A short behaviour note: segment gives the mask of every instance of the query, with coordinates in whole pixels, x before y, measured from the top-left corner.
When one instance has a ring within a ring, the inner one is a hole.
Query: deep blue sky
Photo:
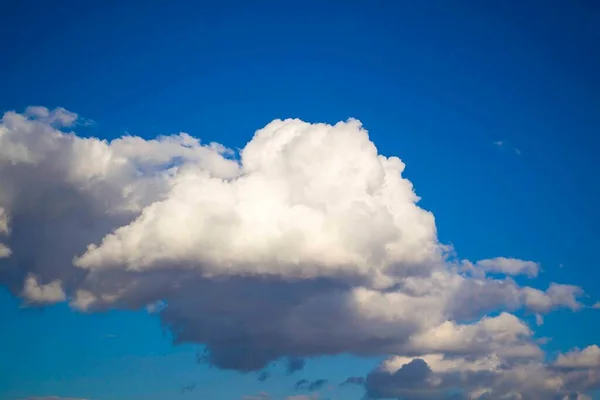
[[[382,154],[399,156],[407,165],[406,173],[423,199],[421,205],[434,213],[442,242],[452,242],[461,258],[477,259],[502,255],[540,261],[544,270],[540,286],[551,280],[582,285],[593,300],[600,299],[598,252],[600,216],[596,203],[600,193],[600,3],[592,0],[504,1],[176,1],[6,1],[0,1],[0,110],[23,110],[27,105],[62,106],[96,122],[81,133],[113,139],[127,132],[147,137],[181,131],[231,147],[242,147],[256,130],[275,118],[294,117],[313,122],[335,122],[352,116],[361,120]],[[129,312],[81,316],[60,305],[47,310],[20,310],[16,298],[0,293],[0,398],[48,394],[117,399],[169,399],[188,383],[205,381],[205,398],[234,398],[264,390],[285,394],[297,377],[275,377],[262,384],[255,377],[219,372],[194,364],[194,347],[172,347],[153,317]],[[549,314],[538,335],[552,334],[549,350],[591,344],[600,336],[600,326],[593,311]],[[367,373],[375,361],[329,359],[310,362],[302,376],[335,379]]]

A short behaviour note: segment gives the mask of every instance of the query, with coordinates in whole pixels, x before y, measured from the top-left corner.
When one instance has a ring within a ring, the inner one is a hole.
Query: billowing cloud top
[[[110,141],[80,137],[67,130],[77,128],[78,115],[67,110],[30,107],[25,113],[5,112],[0,127],[0,281],[31,305],[68,301],[73,308],[89,312],[105,308],[152,309],[173,330],[176,340],[207,344],[206,360],[222,368],[254,371],[283,356],[291,359],[344,352],[362,355],[391,355],[390,359],[364,381],[370,396],[439,396],[454,387],[468,388],[471,397],[492,397],[531,392],[531,386],[560,397],[587,390],[597,382],[568,380],[584,368],[597,368],[586,361],[590,354],[567,354],[549,367],[531,329],[511,312],[521,309],[541,315],[557,308],[580,309],[581,287],[553,283],[547,290],[518,285],[510,276],[537,277],[540,266],[535,262],[503,257],[472,262],[451,260],[452,249],[438,241],[433,214],[420,208],[411,182],[402,176],[405,166],[399,158],[381,156],[359,121],[352,119],[332,125],[312,124],[297,120],[276,120],[256,132],[239,154],[216,143],[204,144],[186,133],[149,139],[127,136]],[[540,377],[522,386],[496,383],[520,379],[520,371]]]

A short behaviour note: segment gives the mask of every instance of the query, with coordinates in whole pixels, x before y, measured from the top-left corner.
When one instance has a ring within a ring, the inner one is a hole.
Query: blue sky
[[[461,259],[477,260],[502,256],[539,262],[543,272],[531,285],[544,290],[551,281],[582,286],[588,305],[600,300],[600,273],[597,264],[600,216],[597,209],[600,136],[600,6],[592,1],[444,2],[367,1],[245,2],[199,2],[3,1],[0,6],[5,22],[0,25],[0,110],[23,112],[28,106],[63,107],[93,122],[75,127],[78,135],[112,140],[128,133],[146,139],[185,131],[207,143],[215,141],[231,148],[243,148],[256,131],[278,117],[333,124],[351,117],[361,120],[380,154],[400,157],[406,165],[405,175],[422,199],[418,206],[433,212],[441,243],[451,243]],[[309,358],[304,369],[286,377],[282,361],[275,363],[266,382],[258,382],[256,374],[221,370],[194,362],[200,344],[173,345],[157,316],[143,311],[113,310],[87,314],[74,311],[63,303],[41,308],[24,308],[8,283],[0,294],[0,398],[21,399],[30,396],[55,396],[98,399],[149,399],[198,398],[235,399],[265,391],[279,397],[297,394],[292,387],[299,379],[327,379],[334,386],[350,376],[365,376],[382,358],[376,355],[363,358],[348,355]],[[560,310],[546,315],[535,335],[553,338],[545,347],[548,355],[599,342],[598,310],[585,308],[578,311]],[[355,386],[332,390],[331,399],[362,398],[364,390]],[[195,390],[180,394],[182,386],[197,384]],[[532,314],[518,314],[534,327]]]

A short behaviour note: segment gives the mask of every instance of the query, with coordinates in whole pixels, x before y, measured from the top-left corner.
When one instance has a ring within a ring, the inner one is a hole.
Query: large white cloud
[[[352,120],[332,126],[321,124],[312,125],[297,120],[275,121],[256,133],[254,139],[242,150],[240,167],[236,175],[228,179],[208,173],[203,165],[185,165],[172,180],[167,198],[148,206],[135,221],[106,236],[99,245],[90,247],[76,263],[81,267],[94,270],[114,267],[137,271],[144,271],[160,268],[166,264],[194,268],[206,276],[235,275],[270,275],[295,279],[335,276],[372,278],[374,284],[395,284],[393,277],[416,273],[441,259],[441,248],[436,239],[436,229],[432,214],[416,206],[417,198],[409,181],[400,177],[405,165],[398,159],[381,157],[358,121]]]
[[[333,125],[308,123],[298,120],[276,120],[256,132],[239,154],[215,143],[205,145],[186,133],[150,139],[127,136],[110,141],[76,136],[77,115],[64,109],[30,108],[24,113],[6,112],[0,124],[0,280],[29,304],[45,304],[67,300],[73,308],[90,312],[108,307],[134,309],[161,304],[160,319],[173,330],[175,341],[207,344],[206,359],[224,369],[255,370],[280,357],[300,357],[342,353],[369,355],[428,356],[464,365],[498,359],[535,365],[543,355],[529,327],[511,313],[522,308],[538,314],[562,307],[578,310],[583,291],[577,286],[553,284],[546,290],[518,285],[511,275],[538,276],[539,264],[530,261],[501,257],[474,262],[450,260],[451,248],[438,241],[433,214],[420,208],[411,182],[403,177],[404,165],[399,158],[381,156],[359,121],[353,119]],[[506,310],[492,318],[484,315]]]

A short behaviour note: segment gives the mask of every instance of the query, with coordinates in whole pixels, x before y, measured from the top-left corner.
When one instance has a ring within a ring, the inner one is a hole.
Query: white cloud
[[[61,107],[55,108],[54,110],[50,110],[42,106],[28,106],[24,114],[25,115],[31,118],[44,123],[61,127],[69,127],[73,125],[78,118],[77,114],[69,111]]]
[[[10,233],[10,229],[9,225],[8,216],[4,208],[0,207],[0,236],[6,236]],[[0,241],[0,258],[5,258],[9,257],[12,253],[9,247],[8,247]]]
[[[12,253],[12,251],[5,245],[1,243],[0,244],[0,258],[5,258],[9,257]]]
[[[595,304],[591,306],[591,308],[596,309],[600,309],[600,302],[596,302]]]
[[[517,357],[525,357],[530,358],[541,357],[542,353],[536,344],[532,342],[531,337],[533,333],[527,325],[513,315],[507,313],[503,313],[496,317],[485,317],[476,323],[463,325],[451,321],[447,321],[429,330],[415,335],[410,338],[405,353],[430,354],[489,354],[494,353],[506,358]]]
[[[166,199],[146,207],[135,221],[106,236],[98,246],[92,246],[76,263],[85,269],[98,270],[117,266],[136,271],[145,271],[160,268],[165,264],[177,264],[196,269],[205,276],[230,275],[269,275],[300,279],[342,275],[371,278],[377,282],[381,275],[406,275],[410,268],[440,261],[442,247],[437,244],[435,223],[432,215],[416,206],[417,198],[409,181],[400,177],[405,165],[398,159],[379,156],[359,122],[353,120],[333,126],[308,124],[297,120],[274,121],[258,132],[241,153],[242,162],[238,175],[228,180],[206,174],[202,167],[191,166],[174,178]],[[383,283],[394,283],[392,276]]]
[[[56,280],[46,284],[40,284],[34,275],[29,275],[25,281],[25,284],[21,295],[30,303],[49,304],[60,302],[65,300],[66,296],[62,288],[62,283],[58,280]]]
[[[482,268],[485,272],[499,273],[513,276],[520,275],[526,275],[530,277],[536,277],[539,272],[539,264],[535,262],[522,260],[513,258],[497,257],[498,258],[488,259],[477,261],[476,266]]]
[[[600,348],[596,345],[591,345],[582,350],[576,349],[568,352],[564,354],[560,354],[554,364],[559,367],[572,368],[596,368],[600,369]]]
[[[254,371],[281,357],[304,357],[341,353],[411,357],[424,353],[460,357],[469,362],[490,362],[487,358],[539,360],[541,353],[529,328],[510,312],[523,308],[541,314],[559,307],[579,310],[582,290],[575,286],[553,284],[545,291],[516,284],[511,275],[536,276],[540,267],[534,262],[500,257],[472,263],[450,261],[451,248],[439,242],[433,214],[419,207],[412,183],[403,176],[405,166],[399,158],[381,156],[358,120],[351,120],[332,125],[278,119],[258,131],[237,157],[219,144],[205,144],[185,133],[148,140],[131,136],[108,141],[63,132],[60,127],[76,126],[77,115],[61,109],[32,108],[24,114],[6,112],[0,124],[0,234],[10,253],[0,260],[0,282],[30,301],[46,303],[68,300],[72,308],[90,312],[108,307],[130,309],[167,304],[157,316],[173,330],[176,342],[204,343],[209,349],[205,359],[222,368]],[[501,310],[494,318],[483,316]]]

